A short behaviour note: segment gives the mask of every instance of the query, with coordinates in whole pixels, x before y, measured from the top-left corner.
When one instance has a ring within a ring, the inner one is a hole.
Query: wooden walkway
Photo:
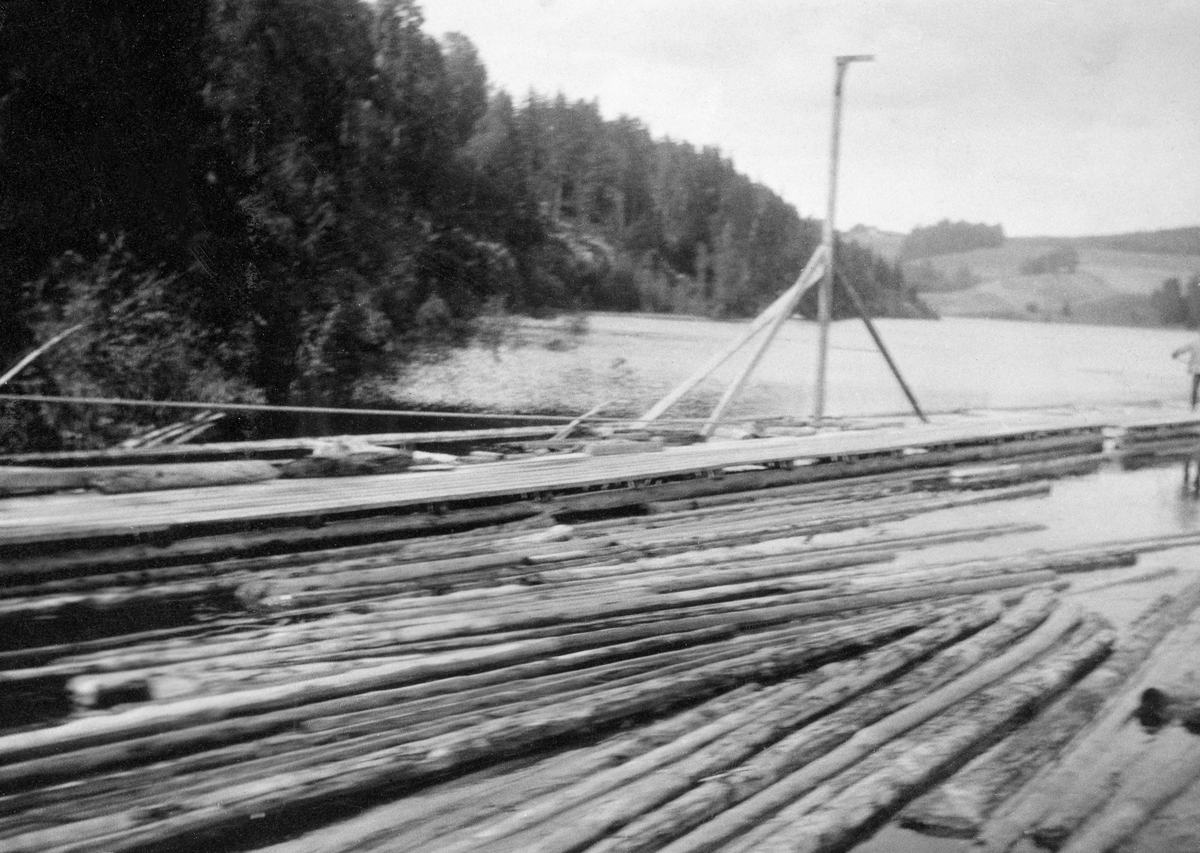
[[[659,452],[608,456],[577,453],[473,465],[447,471],[405,473],[362,477],[271,481],[251,484],[119,495],[66,494],[8,499],[0,502],[0,546],[111,535],[147,535],[179,525],[206,525],[284,522],[292,520],[442,506],[462,502],[546,497],[555,494],[636,486],[680,478],[718,476],[744,466],[795,467],[838,461],[909,455],[972,447],[1014,445],[1036,441],[1099,440],[1109,423],[1098,419],[1060,417],[1014,424],[962,424],[838,432],[805,437],[771,438],[667,448]]]

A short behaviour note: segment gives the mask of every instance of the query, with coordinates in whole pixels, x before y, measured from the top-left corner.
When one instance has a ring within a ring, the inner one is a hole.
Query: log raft
[[[404,455],[404,473],[293,479],[312,446],[133,448],[90,456],[11,459],[0,513],[0,850],[27,851],[524,851],[844,850],[899,812],[908,824],[974,835],[997,851],[1026,834],[1074,850],[1122,845],[1196,782],[1191,710],[1163,723],[1166,736],[1098,791],[1076,782],[1109,756],[1093,745],[1127,725],[1132,699],[1148,688],[1190,697],[1176,651],[1193,643],[1200,592],[1195,586],[1157,602],[1129,629],[1118,632],[1071,600],[1077,578],[1100,572],[1092,587],[1139,581],[1119,573],[1143,554],[1200,544],[1194,533],[1031,549],[1044,527],[1006,509],[1052,498],[1056,478],[1085,476],[1126,449],[1131,460],[1175,459],[1200,430],[1191,420],[1119,424],[1052,418],[1015,425],[866,430],[680,446],[624,436],[619,453],[556,439],[515,460],[502,448],[437,472]],[[111,493],[16,494],[112,481]],[[305,463],[304,473],[353,474],[366,468]],[[410,449],[408,436],[374,442]]]

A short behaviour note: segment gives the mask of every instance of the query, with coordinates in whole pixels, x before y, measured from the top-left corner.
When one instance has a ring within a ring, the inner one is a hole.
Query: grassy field
[[[942,316],[953,316],[1139,326],[1158,325],[1159,319],[1150,305],[1150,295],[1168,278],[1177,277],[1184,281],[1200,272],[1200,255],[1163,254],[1088,247],[1089,238],[1073,241],[1080,261],[1074,273],[1022,275],[1021,265],[1063,244],[1055,238],[1009,238],[1003,246],[937,256],[905,264],[906,269],[928,262],[949,280],[968,271],[979,283],[966,289],[922,293],[922,298]],[[899,235],[857,228],[857,235],[847,235],[893,257],[899,249]]]

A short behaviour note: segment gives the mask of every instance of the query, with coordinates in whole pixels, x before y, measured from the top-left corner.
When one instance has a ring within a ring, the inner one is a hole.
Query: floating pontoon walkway
[[[452,470],[341,478],[278,480],[250,484],[117,495],[71,494],[8,499],[0,505],[0,547],[101,536],[145,536],[199,526],[295,523],[309,519],[431,509],[437,511],[489,501],[574,497],[576,509],[597,508],[586,502],[587,492],[606,491],[600,506],[613,506],[612,490],[635,491],[674,481],[745,473],[747,467],[778,469],[777,484],[811,481],[826,472],[821,465],[874,462],[876,470],[887,470],[889,461],[911,467],[1038,453],[1100,451],[1107,422],[1084,418],[1049,418],[1012,424],[962,424],[850,431],[801,437],[770,438],[703,444],[621,455],[562,454],[467,466]]]

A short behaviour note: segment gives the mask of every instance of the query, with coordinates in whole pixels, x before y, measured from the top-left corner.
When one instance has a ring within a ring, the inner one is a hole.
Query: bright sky
[[[1200,3],[1193,0],[421,0],[430,34],[461,31],[477,45],[493,82],[519,99],[530,89],[598,101],[604,116],[634,115],[659,136],[719,146],[743,172],[771,187],[808,216],[824,216],[834,55],[875,53],[875,63],[851,66],[847,77],[837,221],[841,228],[860,222],[899,232],[945,218],[1003,224],[1009,235],[1078,235],[1200,224]]]

